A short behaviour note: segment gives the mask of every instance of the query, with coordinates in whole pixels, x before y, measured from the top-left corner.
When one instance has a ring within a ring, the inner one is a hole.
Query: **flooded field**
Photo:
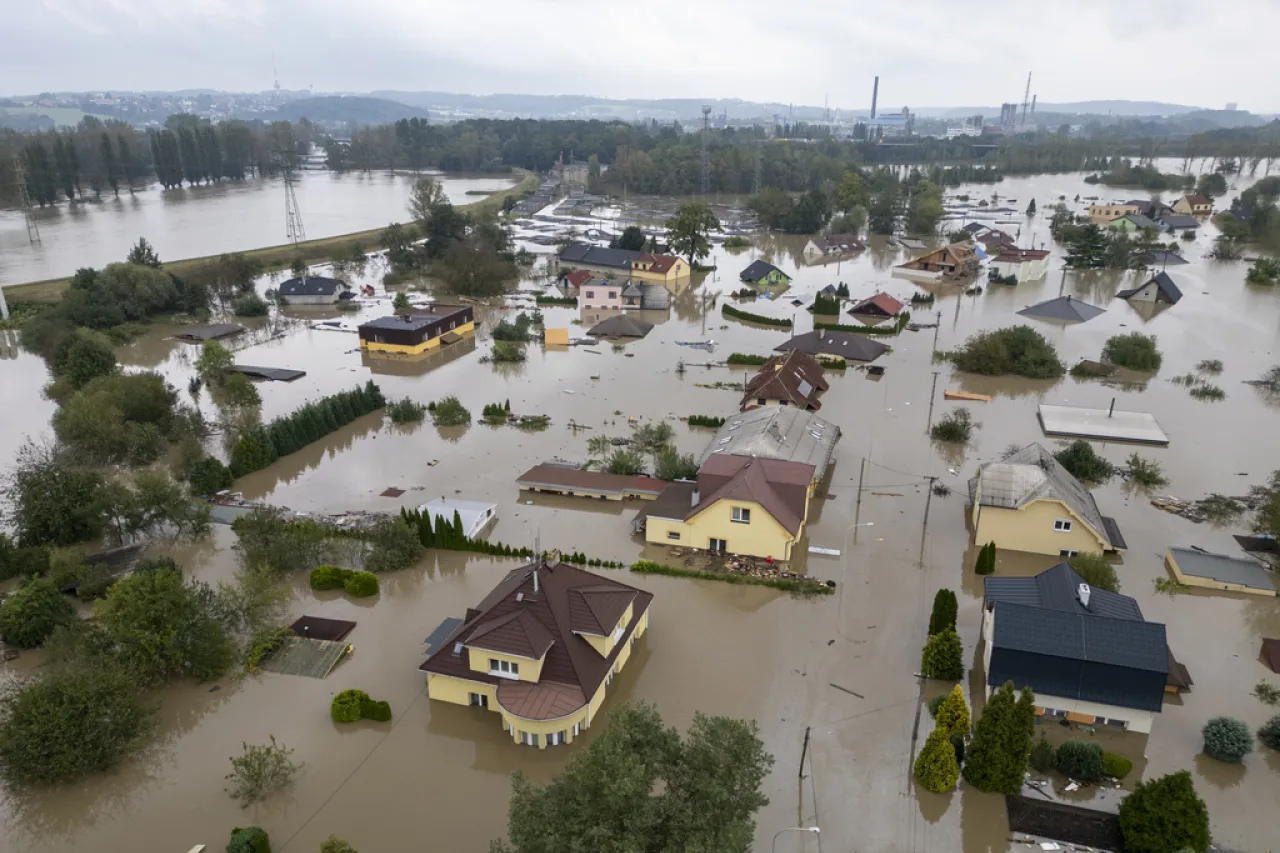
[[[921,693],[915,674],[934,592],[943,585],[958,590],[971,692],[980,693],[980,588],[961,495],[977,464],[1000,456],[1010,444],[1045,443],[1034,412],[1040,402],[1151,412],[1171,438],[1170,447],[1139,450],[1162,464],[1176,495],[1241,494],[1280,467],[1280,405],[1241,383],[1280,363],[1280,292],[1244,285],[1245,264],[1203,261],[1215,231],[1210,225],[1185,249],[1190,264],[1169,269],[1185,295],[1179,305],[1145,317],[1113,294],[1140,281],[1136,273],[1061,274],[1057,248],[1047,279],[969,296],[944,284],[933,307],[914,311],[916,322],[939,321],[937,348],[952,348],[976,331],[1025,321],[1047,334],[1067,363],[1095,357],[1110,334],[1135,330],[1157,335],[1166,361],[1145,386],[1121,388],[1069,377],[1045,382],[963,376],[931,361],[934,329],[899,335],[878,382],[860,371],[832,372],[820,414],[843,429],[825,498],[812,505],[809,544],[842,550],[841,557],[809,556],[806,571],[839,584],[835,597],[800,602],[770,590],[626,574],[620,577],[655,593],[651,628],[607,701],[654,701],[670,723],[684,728],[695,710],[757,719],[777,763],[765,786],[772,803],[758,814],[757,850],[767,850],[777,829],[813,822],[822,835],[784,834],[778,851],[1009,851],[1003,799],[967,788],[944,797],[911,784],[910,744]],[[550,779],[580,745],[536,751],[510,744],[493,714],[428,702],[419,672],[424,638],[437,623],[481,599],[512,562],[433,551],[420,567],[384,578],[381,596],[360,603],[298,585],[291,612],[356,620],[354,655],[324,681],[278,675],[174,687],[157,694],[162,730],[154,749],[113,772],[66,789],[9,796],[0,851],[124,850],[182,850],[200,841],[218,850],[231,826],[256,822],[269,830],[275,851],[312,851],[331,832],[366,850],[416,849],[429,832],[433,850],[481,851],[504,831],[510,771]],[[509,544],[548,546],[626,562],[667,555],[629,535],[636,504],[521,495],[513,479],[538,460],[585,459],[588,436],[625,434],[627,415],[653,419],[732,412],[740,395],[696,385],[740,380],[746,369],[698,366],[733,352],[767,353],[790,335],[726,320],[702,296],[738,289],[737,271],[762,256],[796,277],[787,295],[749,310],[796,318],[799,333],[813,320],[788,300],[843,280],[857,299],[883,289],[903,300],[921,289],[889,272],[914,254],[877,241],[857,260],[808,267],[801,260],[805,238],[763,237],[754,249],[714,254],[717,271],[678,292],[649,337],[623,346],[547,350],[531,344],[523,365],[484,365],[491,314],[475,345],[420,363],[362,358],[355,334],[293,326],[236,354],[241,363],[307,370],[299,382],[260,385],[264,419],[372,377],[390,398],[436,399],[455,393],[477,418],[484,404],[509,399],[513,412],[550,414],[553,425],[541,434],[487,426],[394,428],[374,414],[236,484],[247,496],[303,510],[396,509],[442,495],[497,502],[500,517],[489,537]],[[1148,619],[1166,623],[1170,646],[1196,682],[1192,692],[1168,700],[1150,735],[1098,734],[1108,748],[1135,761],[1131,782],[1188,767],[1210,811],[1215,842],[1229,850],[1264,851],[1275,846],[1270,809],[1280,796],[1280,757],[1260,749],[1235,768],[1201,757],[1200,727],[1212,716],[1232,715],[1256,728],[1270,711],[1248,693],[1269,672],[1256,659],[1261,636],[1280,636],[1280,600],[1247,596],[1155,593],[1167,545],[1193,545],[1236,554],[1230,532],[1162,513],[1118,479],[1094,492],[1104,513],[1115,517],[1130,546],[1119,572],[1124,592],[1136,597]],[[244,812],[221,790],[230,755],[272,733],[294,749],[307,768],[288,794]],[[0,453],[49,428],[43,362],[24,355],[0,362],[6,417],[0,427]],[[1034,197],[1043,215],[1023,224],[1023,243],[1048,241],[1047,209],[1059,195],[1131,198],[1062,174],[1004,181],[995,188],[1022,209]],[[927,434],[935,372],[934,420],[958,405],[941,399],[945,387],[993,394],[993,402],[966,404],[981,427],[966,449],[934,444]],[[120,352],[125,363],[161,370],[184,394],[195,350],[158,329]],[[391,702],[394,724],[335,727],[326,711],[332,694],[356,686]],[[1013,317],[1013,311],[1063,292],[1101,306],[1105,315],[1065,328]],[[218,528],[213,542],[181,556],[194,576],[215,581],[235,569],[231,532]],[[1169,380],[1204,359],[1222,359],[1223,402],[1200,402]],[[998,574],[1034,574],[1057,560],[1004,552]],[[387,298],[352,316],[291,308],[298,321],[337,317],[349,324],[390,311]],[[585,333],[574,308],[543,309],[547,325]],[[711,432],[675,424],[680,450],[698,452]],[[796,779],[805,727],[811,727],[812,775]],[[1133,447],[1095,443],[1108,460],[1121,464]],[[714,356],[675,344],[711,338],[718,342]],[[951,496],[927,498],[928,476],[952,487]],[[869,459],[861,507],[856,507],[859,467]],[[378,496],[388,485],[409,490],[398,500]],[[950,685],[929,682],[926,699]],[[977,199],[994,189],[966,188]]]
[[[155,184],[132,195],[110,196],[72,206],[61,205],[35,211],[42,243],[31,246],[19,211],[0,210],[0,284],[15,284],[68,276],[84,266],[98,267],[121,259],[141,235],[153,244],[162,259],[183,259],[287,243],[283,179],[273,178],[167,190]],[[308,239],[316,239],[381,227],[408,218],[405,207],[414,178],[412,174],[303,172],[299,174],[294,188]],[[480,199],[468,191],[496,192],[510,187],[513,181],[507,177],[448,177],[440,178],[446,194],[456,206]]]

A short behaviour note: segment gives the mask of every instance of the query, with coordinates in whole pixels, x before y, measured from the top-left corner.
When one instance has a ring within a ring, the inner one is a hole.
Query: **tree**
[[[1068,740],[1060,745],[1056,753],[1055,764],[1058,770],[1070,778],[1086,781],[1097,781],[1103,777],[1103,747],[1095,742]]]
[[[1120,592],[1120,583],[1114,566],[1104,555],[1086,552],[1069,557],[1067,562],[1086,583],[1093,587],[1115,593]]]
[[[0,774],[13,787],[71,781],[88,773],[106,771],[140,742],[149,728],[151,712],[143,706],[132,683],[117,668],[108,665],[91,668],[57,669],[0,698]]]
[[[451,205],[441,184],[431,177],[420,177],[415,182],[410,192],[410,196],[407,208],[415,221],[419,222],[425,231],[434,216],[446,205]]]
[[[956,626],[958,603],[955,593],[948,589],[939,589],[935,595],[929,626],[929,635],[931,636],[947,629],[954,630]]]
[[[1208,721],[1202,729],[1205,753],[1220,761],[1231,763],[1240,763],[1245,755],[1253,750],[1253,734],[1246,724],[1237,719],[1226,717],[1217,717]]]
[[[604,461],[604,468],[609,474],[632,475],[642,475],[646,473],[646,465],[643,457],[638,451],[622,448],[617,448]]]
[[[949,734],[956,734],[967,735],[971,726],[970,711],[965,700],[962,686],[957,684],[947,696],[939,707],[935,718],[938,728],[943,729]]]
[[[1152,372],[1159,370],[1162,360],[1155,336],[1134,332],[1110,337],[1104,345],[1102,352],[1102,360],[1137,371]]]
[[[870,202],[870,192],[861,175],[853,171],[846,171],[841,176],[834,192],[836,209],[842,213],[849,214],[858,209],[866,209]]]
[[[351,844],[335,835],[331,835],[321,844],[320,853],[359,853]]]
[[[1280,750],[1280,713],[1269,719],[1264,725],[1257,730],[1257,736],[1264,746],[1274,750]]]
[[[0,605],[0,639],[11,645],[26,649],[34,648],[44,643],[57,627],[71,623],[76,617],[75,608],[51,580],[36,577],[11,593]]]
[[[51,446],[41,446],[27,441],[20,449],[0,491],[8,505],[7,520],[13,525],[18,546],[67,546],[92,539],[102,532],[103,526],[100,510],[105,482],[101,473],[74,468]]]
[[[199,680],[216,678],[228,669],[234,656],[233,644],[213,611],[212,591],[206,586],[184,583],[181,573],[176,569],[162,568],[154,571],[135,572],[113,585],[104,600],[96,606],[95,613],[116,660],[143,684],[155,684],[174,676],[189,675]]]
[[[112,374],[117,368],[117,362],[113,348],[98,334],[79,330],[59,358],[55,372],[67,378],[75,389],[81,388],[97,377]]]
[[[659,479],[667,481],[684,480],[693,480],[697,478],[698,466],[693,454],[681,454],[673,447],[665,447],[654,456],[654,476]]]
[[[198,376],[209,386],[220,386],[225,382],[228,372],[234,363],[234,356],[232,352],[216,340],[209,339],[203,342],[200,353],[195,364],[195,370]]]
[[[1085,485],[1095,485],[1103,483],[1110,479],[1115,473],[1115,466],[1097,453],[1089,442],[1083,439],[1077,439],[1066,447],[1054,453],[1054,457],[1061,466]]]
[[[981,547],[975,565],[975,574],[982,576],[989,575],[995,572],[997,554],[997,550],[994,540]]]
[[[126,263],[158,268],[161,266],[161,262],[155,250],[144,237],[140,237],[138,241],[130,250],[126,257]]]
[[[1029,688],[1024,688],[1015,700],[1014,683],[1006,682],[990,696],[975,728],[975,733],[967,751],[964,772],[965,779],[980,790],[1014,795],[1021,790],[1024,769],[1028,760],[1034,726],[1034,695]]]
[[[293,750],[279,744],[272,734],[268,744],[256,745],[242,744],[243,754],[231,758],[232,770],[225,778],[231,784],[226,791],[245,808],[262,800],[291,784],[303,765],[292,760]]]
[[[225,849],[226,853],[270,853],[270,843],[268,834],[261,827],[234,828],[231,833],[229,841]]]
[[[1106,233],[1095,223],[1063,230],[1062,237],[1067,245],[1066,265],[1071,268],[1082,269],[1100,268],[1106,265],[1106,257],[1110,242]]]
[[[929,637],[922,651],[921,671],[926,677],[947,680],[957,680],[964,677],[963,648],[960,638],[954,629],[947,628]]]
[[[682,204],[676,215],[665,222],[668,233],[668,242],[673,252],[686,257],[691,267],[696,266],[698,261],[710,254],[709,232],[720,228],[720,222],[708,205],[697,203]]]
[[[886,187],[877,193],[868,210],[868,227],[870,232],[874,234],[891,235],[895,233],[898,219],[901,214],[901,200],[896,183]]]
[[[782,224],[783,230],[793,234],[816,234],[823,230],[831,216],[831,204],[824,192],[817,189],[811,189],[802,196],[785,218]]]
[[[500,295],[508,291],[512,283],[518,278],[519,272],[514,262],[500,255],[476,239],[452,241],[432,268],[451,294],[480,298]]]
[[[914,771],[916,778],[923,787],[936,793],[943,793],[953,790],[959,778],[960,771],[955,750],[951,743],[948,733],[940,725],[930,733],[915,762]]]
[[[615,248],[631,251],[643,251],[645,244],[645,236],[643,230],[638,226],[632,225],[624,229],[615,242]]]
[[[411,304],[407,293],[403,291],[397,292],[393,300],[393,312],[397,314],[407,314],[411,309]]]
[[[1184,770],[1147,782],[1139,782],[1131,793],[1119,805],[1119,821],[1125,849],[1131,853],[1166,853],[1188,848],[1197,853],[1205,853],[1210,844],[1209,815],[1204,802],[1197,794],[1189,771]]]
[[[1219,197],[1226,194],[1228,186],[1224,175],[1218,172],[1211,172],[1200,176],[1196,184],[1196,192],[1211,198]]]
[[[1028,218],[1032,217],[1036,214],[1037,210],[1036,202],[1034,198],[1029,201],[1030,202],[1026,210],[1026,215]]]
[[[781,189],[774,187],[764,187],[747,201],[747,208],[757,214],[762,224],[767,228],[773,229],[781,227],[784,221],[792,211],[794,203],[789,195]]]
[[[945,214],[942,199],[942,189],[929,181],[922,181],[915,186],[908,206],[907,217],[907,230],[912,233],[926,235],[935,233],[939,222]]]
[[[565,850],[634,851],[686,850],[728,853],[749,850],[755,831],[754,814],[769,801],[760,788],[773,763],[752,723],[697,713],[684,739],[665,725],[652,706],[623,706],[612,711],[607,729],[584,750],[576,753],[559,776],[544,786],[533,783],[521,773],[515,774],[508,818],[509,843],[493,842],[490,850],[508,853],[558,853]]]
[[[1036,379],[1055,379],[1065,374],[1065,368],[1052,344],[1037,331],[1025,325],[1020,325],[974,334],[952,357],[953,364],[961,371],[986,375],[1014,374]]]

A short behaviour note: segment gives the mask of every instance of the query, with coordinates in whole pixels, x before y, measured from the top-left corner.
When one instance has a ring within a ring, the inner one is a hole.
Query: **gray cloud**
[[[872,75],[881,74],[881,102],[890,106],[954,106],[1020,100],[1027,70],[1034,71],[1033,89],[1044,103],[1099,99],[1159,100],[1219,107],[1228,100],[1263,113],[1280,108],[1271,76],[1257,73],[1269,60],[1268,34],[1280,30],[1280,4],[1270,0],[1222,0],[1210,6],[1186,0],[1134,5],[1096,0],[895,0],[889,4],[832,0],[653,0],[637,3],[574,0],[359,0],[0,0],[0,5],[22,5],[21,14],[5,14],[6,49],[0,53],[0,85],[8,94],[53,90],[210,88],[257,91],[271,87],[273,51],[283,87],[360,92],[375,89],[584,94],[612,97],[723,97],[814,104],[861,108],[868,102]]]

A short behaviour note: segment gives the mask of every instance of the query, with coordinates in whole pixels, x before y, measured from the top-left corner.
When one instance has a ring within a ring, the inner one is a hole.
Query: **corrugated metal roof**
[[[698,460],[700,467],[713,455],[749,456],[799,462],[814,466],[816,479],[820,481],[824,477],[841,431],[835,424],[813,414],[794,407],[767,406],[730,416],[718,431]]]

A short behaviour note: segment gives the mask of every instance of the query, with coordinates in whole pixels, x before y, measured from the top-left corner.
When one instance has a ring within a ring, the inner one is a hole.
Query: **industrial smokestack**
[[[1033,95],[1031,103],[1031,113],[1033,114],[1035,113],[1036,105],[1037,95]]]
[[[879,78],[877,74],[874,79],[873,90],[873,96],[870,114],[870,118],[874,120],[876,116],[878,96],[878,90]]]

